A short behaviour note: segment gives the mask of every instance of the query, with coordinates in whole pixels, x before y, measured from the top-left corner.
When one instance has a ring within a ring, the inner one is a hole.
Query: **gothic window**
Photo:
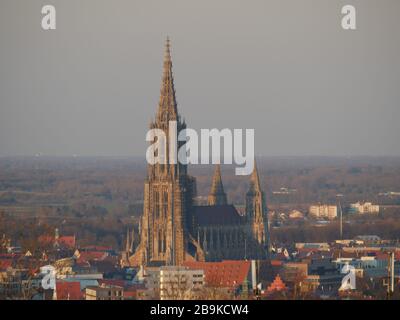
[[[163,232],[163,236],[162,239],[163,243],[162,250],[164,254],[166,251],[166,237],[165,232]]]
[[[154,214],[156,219],[160,218],[159,217],[159,194],[157,190],[155,190],[154,193]]]
[[[163,205],[162,212],[163,216],[165,217],[167,216],[168,208],[168,194],[167,190],[164,190],[163,195],[163,200],[162,207]]]
[[[159,230],[158,235],[158,249],[159,253],[162,253],[163,251],[163,239],[162,230]]]

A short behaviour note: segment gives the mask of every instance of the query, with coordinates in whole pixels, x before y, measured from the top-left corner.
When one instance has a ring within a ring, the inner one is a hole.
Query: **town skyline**
[[[326,0],[277,0],[244,2],[239,0],[189,2],[184,0],[157,1],[99,0],[53,0],[48,5],[36,0],[25,3],[7,0],[0,3],[0,37],[3,55],[0,62],[0,300],[126,300],[146,316],[239,315],[257,314],[253,300],[400,300],[400,129],[399,125],[400,45],[393,30],[400,28],[400,1],[388,0],[381,6],[370,0],[348,4]]]

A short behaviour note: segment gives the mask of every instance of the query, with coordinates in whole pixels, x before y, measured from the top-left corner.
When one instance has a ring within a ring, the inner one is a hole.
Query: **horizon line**
[[[9,158],[141,158],[145,159],[144,155],[94,155],[84,154],[86,155],[72,154],[69,155],[65,154],[27,154],[23,155],[0,155],[0,159]],[[370,155],[366,154],[345,155],[320,155],[316,154],[304,155],[283,155],[256,155],[255,158],[318,158],[400,158],[400,154],[375,155],[371,154]]]

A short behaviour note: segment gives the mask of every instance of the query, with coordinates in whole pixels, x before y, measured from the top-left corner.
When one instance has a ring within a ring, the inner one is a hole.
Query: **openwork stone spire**
[[[157,119],[160,123],[162,121],[177,120],[178,114],[177,109],[177,105],[175,93],[174,82],[172,68],[172,63],[170,47],[171,47],[170,40],[167,36],[164,53],[163,71],[159,103],[157,115]]]
[[[189,241],[192,245],[195,241],[189,233],[186,220],[191,217],[189,211],[192,205],[194,188],[194,180],[187,175],[187,165],[174,161],[169,156],[185,143],[169,135],[171,122],[176,120],[176,134],[185,128],[185,124],[181,122],[177,109],[177,104],[175,94],[170,45],[170,41],[167,37],[165,46],[160,97],[155,120],[150,123],[150,128],[162,130],[165,135],[164,156],[164,163],[148,164],[148,173],[144,189],[144,205],[140,243],[131,261],[144,265],[153,263],[171,265],[181,265],[188,255],[196,256],[193,252],[189,253]]]
[[[217,164],[214,175],[211,190],[208,199],[208,204],[211,205],[226,205],[227,203],[227,197],[224,191],[222,182],[220,166],[221,165]]]

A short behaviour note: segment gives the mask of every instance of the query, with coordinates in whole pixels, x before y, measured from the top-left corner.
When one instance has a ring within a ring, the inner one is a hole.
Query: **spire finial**
[[[170,62],[171,60],[171,56],[170,49],[171,45],[169,35],[168,37],[167,35],[165,44],[164,61],[166,62]]]
[[[215,193],[224,192],[222,182],[221,171],[220,164],[216,164],[215,170],[213,178],[211,193]]]
[[[166,39],[164,52],[163,71],[162,79],[158,112],[156,117],[156,121],[160,121],[163,118],[162,115],[165,111],[168,113],[170,120],[174,120],[178,117],[177,110],[177,101],[176,103],[174,84],[172,70],[172,61],[170,49],[170,40],[168,36]]]

